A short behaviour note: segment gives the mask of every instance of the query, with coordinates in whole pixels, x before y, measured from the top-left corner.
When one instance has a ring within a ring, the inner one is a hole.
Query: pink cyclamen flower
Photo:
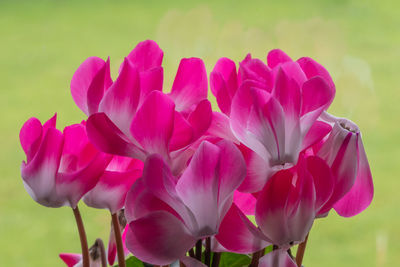
[[[140,160],[124,157],[114,156],[99,179],[95,187],[84,196],[83,200],[87,206],[102,209],[108,209],[113,214],[122,209],[125,203],[125,198],[128,191],[136,180],[142,175],[143,164]]]
[[[219,61],[211,75],[211,88],[222,111],[229,116],[233,132],[239,141],[256,153],[259,158],[264,161],[270,171],[263,179],[253,185],[249,185],[242,189],[246,191],[258,191],[257,184],[266,182],[268,176],[278,169],[291,167],[297,163],[298,156],[301,151],[320,140],[326,133],[326,126],[319,124],[314,126],[316,120],[322,112],[328,108],[335,95],[335,87],[328,73],[321,65],[309,58],[302,58],[293,62],[285,53],[279,50],[272,50],[267,57],[268,65],[257,59],[252,59],[249,55],[241,62],[239,70],[237,75],[235,65],[231,60],[224,58]],[[309,134],[313,126],[313,133]]]
[[[159,155],[152,155],[146,161],[143,173],[143,177],[136,182],[128,194],[126,201],[126,215],[129,225],[126,242],[127,248],[136,256],[143,261],[159,265],[169,264],[178,259],[182,259],[187,251],[194,246],[197,240],[217,234],[221,222],[231,206],[234,192],[243,180],[245,175],[245,165],[242,155],[235,145],[227,141],[223,141],[213,144],[205,141],[200,146],[180,178],[178,179],[172,175],[169,168]]]
[[[321,143],[314,146],[314,150],[318,156],[325,160],[332,170],[334,181],[334,190],[332,195],[329,200],[319,212],[319,216],[323,216],[327,214],[332,206],[340,216],[349,217],[356,215],[361,212],[369,206],[373,198],[374,190],[372,176],[368,161],[361,137],[361,133],[358,127],[352,121],[342,118],[337,118],[325,112],[321,118],[333,124],[332,130],[327,137]]]
[[[163,52],[155,42],[149,40],[139,43],[125,59],[121,67],[118,78],[112,83],[109,72],[109,62],[98,58],[90,58],[83,62],[74,75],[71,82],[71,93],[77,105],[89,116],[88,123],[88,131],[89,137],[98,148],[107,153],[135,158],[144,161],[147,156],[153,153],[160,154],[173,169],[175,173],[179,173],[183,168],[180,163],[180,157],[183,151],[201,136],[208,128],[212,120],[211,106],[207,98],[207,77],[204,63],[198,58],[182,59],[170,94],[162,94],[163,80],[163,70],[161,66],[163,56]]]
[[[297,165],[289,169],[279,171],[270,178],[257,198],[255,218],[258,226],[267,239],[272,243],[286,249],[295,244],[303,242],[309,231],[318,212],[330,198],[333,192],[333,185],[334,179],[329,167],[321,158],[314,156],[301,156]]]
[[[34,118],[29,119],[22,127],[20,133],[21,145],[28,159],[22,163],[21,170],[21,174],[26,189],[33,199],[40,204],[49,207],[58,207],[66,205],[75,208],[80,199],[90,190],[95,186],[97,182],[111,158],[107,155],[97,150],[89,141],[87,137],[84,124],[76,124],[66,127],[63,132],[56,129],[56,115],[42,125],[38,119]]]

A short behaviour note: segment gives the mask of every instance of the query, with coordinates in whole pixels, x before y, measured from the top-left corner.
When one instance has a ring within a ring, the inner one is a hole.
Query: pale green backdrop
[[[360,126],[374,177],[376,193],[373,203],[368,210],[356,217],[348,219],[339,217],[333,212],[328,218],[317,221],[312,229],[304,263],[308,267],[400,266],[400,183],[399,179],[400,161],[399,93],[400,53],[400,7],[397,1],[338,0],[334,1],[192,1],[0,1],[0,122],[0,266],[63,266],[57,255],[61,252],[79,252],[79,245],[71,210],[67,208],[49,209],[36,204],[24,190],[19,173],[20,164],[24,155],[19,145],[18,132],[24,121],[33,115],[44,121],[58,111],[60,127],[83,120],[85,115],[74,105],[69,92],[69,83],[74,70],[88,56],[110,57],[114,78],[122,58],[141,40],[155,39],[164,50],[165,90],[169,90],[180,58],[195,56],[203,58],[209,72],[219,57],[226,56],[239,61],[249,52],[264,59],[268,50],[280,47],[295,59],[302,56],[313,57],[327,67],[337,84],[337,96],[330,111],[337,115],[349,117]],[[98,237],[108,238],[109,217],[105,211],[88,209],[81,205],[90,243]]]

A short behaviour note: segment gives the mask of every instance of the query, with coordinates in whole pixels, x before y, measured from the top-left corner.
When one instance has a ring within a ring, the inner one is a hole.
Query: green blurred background
[[[85,119],[84,115],[74,104],[69,92],[69,83],[74,71],[85,58],[90,56],[111,57],[113,76],[115,78],[119,64],[137,42],[147,39],[155,39],[164,51],[165,87],[168,91],[173,80],[180,58],[194,56],[203,58],[209,72],[219,57],[228,56],[239,62],[248,52],[264,59],[269,49],[281,48],[295,59],[304,56],[313,57],[325,66],[331,73],[337,86],[337,96],[330,111],[336,115],[348,117],[360,126],[375,181],[375,198],[368,210],[353,218],[341,218],[333,212],[325,219],[317,220],[312,230],[304,262],[306,267],[400,266],[400,215],[398,205],[400,201],[399,186],[400,130],[399,124],[400,104],[399,79],[400,65],[400,7],[397,1],[338,0],[334,1],[223,1],[195,2],[175,1],[0,1],[0,59],[1,95],[0,116],[1,120],[0,141],[0,266],[63,266],[57,255],[61,252],[79,252],[79,243],[71,210],[67,208],[53,209],[45,208],[32,201],[23,188],[19,172],[20,164],[25,157],[19,145],[18,134],[22,123],[33,115],[44,121],[58,111],[59,127]],[[109,219],[106,211],[89,209],[81,205],[90,243],[97,237],[108,238]]]

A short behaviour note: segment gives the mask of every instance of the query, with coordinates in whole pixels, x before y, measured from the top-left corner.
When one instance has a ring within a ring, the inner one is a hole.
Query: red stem
[[[90,267],[89,255],[88,244],[86,235],[82,219],[82,218],[77,205],[77,207],[72,209],[75,217],[76,222],[80,238],[82,254],[82,257],[83,267]]]
[[[112,214],[112,220],[114,231],[116,241],[118,258],[118,266],[121,267],[126,267],[125,261],[125,257],[124,252],[122,240],[120,228],[118,217],[116,213]]]
[[[296,262],[298,267],[301,267],[307,243],[309,234],[307,234],[307,235],[304,242],[301,243],[298,247],[298,249],[296,255]]]

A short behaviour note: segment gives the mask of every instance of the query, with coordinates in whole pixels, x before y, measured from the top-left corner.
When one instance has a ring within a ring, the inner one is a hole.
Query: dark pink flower
[[[300,157],[297,165],[289,169],[279,171],[270,178],[263,189],[258,196],[256,206],[256,222],[262,232],[270,242],[280,247],[287,248],[294,244],[304,241],[309,231],[318,212],[331,197],[333,190],[333,177],[330,169],[326,163],[320,158],[315,156]]]
[[[21,172],[25,187],[28,192],[35,201],[42,205],[50,207],[58,207],[66,205],[75,208],[79,200],[89,191],[95,186],[111,158],[111,157],[98,151],[89,141],[87,137],[84,124],[76,124],[66,127],[63,132],[56,129],[56,116],[55,116],[42,125],[38,119],[34,118],[29,119],[23,126],[20,132],[20,137],[21,145],[27,156],[27,160],[22,163]]]
[[[208,142],[203,142],[198,149],[180,178],[178,179],[172,175],[168,167],[158,155],[152,155],[146,161],[142,178],[135,183],[128,195],[126,201],[126,217],[129,222],[129,229],[127,235],[127,247],[135,255],[144,261],[155,264],[164,265],[182,258],[189,249],[200,239],[215,235],[218,231],[221,222],[231,206],[234,192],[243,180],[245,175],[245,164],[240,152],[231,142],[221,141],[214,145]]]
[[[309,58],[302,58],[294,62],[280,50],[272,50],[267,57],[268,65],[257,59],[252,59],[249,54],[241,63],[237,75],[235,64],[229,59],[223,58],[218,61],[211,75],[211,87],[221,110],[230,117],[230,122],[233,132],[239,141],[252,151],[247,153],[250,164],[257,166],[266,165],[260,172],[250,170],[250,176],[256,176],[255,179],[248,178],[240,190],[250,192],[254,192],[260,189],[259,184],[264,185],[268,177],[278,170],[296,165],[300,152],[318,141],[327,134],[325,125],[321,124],[315,125],[315,122],[321,113],[328,108],[334,97],[335,87],[327,71],[319,64]],[[253,150],[258,156],[251,155]]]
[[[160,154],[168,164],[172,167],[175,174],[179,174],[184,167],[184,159],[188,158],[184,152],[189,146],[203,135],[210,125],[212,119],[211,106],[207,98],[207,77],[204,63],[198,58],[183,59],[180,64],[170,94],[162,94],[163,82],[163,70],[161,66],[163,53],[156,43],[148,40],[138,44],[123,62],[118,78],[113,82],[109,76],[109,63],[96,58],[90,58],[83,63],[75,73],[71,82],[71,92],[76,103],[89,117],[87,125],[89,137],[98,148],[107,153],[135,158],[144,161],[147,156],[154,153]]]
[[[322,143],[315,146],[314,150],[318,156],[325,160],[332,170],[334,181],[334,190],[332,196],[319,213],[320,217],[326,215],[332,207],[336,210],[339,215],[346,217],[350,217],[358,214],[368,207],[372,200],[374,192],[372,176],[368,161],[363,144],[359,128],[352,121],[342,118],[336,118],[324,112],[323,119],[333,124],[332,130]]]

